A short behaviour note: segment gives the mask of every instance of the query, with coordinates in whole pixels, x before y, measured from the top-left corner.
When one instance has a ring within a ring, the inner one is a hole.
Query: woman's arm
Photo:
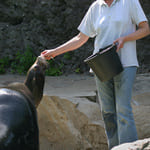
[[[148,23],[149,22],[144,21],[146,22],[141,22],[138,27],[138,28],[135,32],[123,37],[121,37],[115,40],[114,43],[118,43],[117,50],[118,52],[120,48],[123,48],[124,43],[128,41],[131,41],[140,39],[150,34],[150,29]]]
[[[88,41],[89,37],[81,32],[79,34],[67,42],[60,46],[54,49],[48,50],[43,51],[41,54],[43,56],[48,60],[55,57],[56,56],[64,53],[70,51],[72,51],[82,46],[82,45]]]

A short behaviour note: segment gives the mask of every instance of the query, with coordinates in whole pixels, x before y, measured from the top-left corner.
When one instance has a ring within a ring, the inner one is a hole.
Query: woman
[[[132,112],[131,103],[131,96],[133,84],[135,77],[138,64],[136,52],[136,40],[140,39],[146,36],[150,33],[148,22],[138,0],[97,0],[92,4],[87,12],[78,28],[79,34],[64,44],[54,49],[48,50],[43,51],[41,54],[48,60],[56,56],[66,52],[74,50],[78,48],[88,41],[89,38],[95,37],[94,48],[94,54],[100,49],[113,43],[118,43],[117,50],[124,68],[124,71],[110,80],[105,82],[101,82],[96,76],[96,83],[103,117],[107,136],[109,149],[119,144],[127,142],[131,142],[137,140],[137,134]],[[138,27],[136,30],[136,26]]]

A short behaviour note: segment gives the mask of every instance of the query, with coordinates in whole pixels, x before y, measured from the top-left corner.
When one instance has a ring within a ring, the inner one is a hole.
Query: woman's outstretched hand
[[[46,60],[50,60],[50,59],[55,57],[56,55],[56,54],[55,50],[51,49],[53,50],[44,50],[41,54],[41,56],[45,57]]]

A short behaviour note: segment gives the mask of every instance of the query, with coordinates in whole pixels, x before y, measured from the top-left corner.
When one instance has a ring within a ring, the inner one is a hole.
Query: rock
[[[133,106],[133,111],[136,125],[139,139],[142,139],[150,137],[150,114],[149,116],[150,112],[150,103],[149,101],[150,93],[146,92],[147,93],[144,93],[137,95],[133,97],[135,101],[134,105]]]
[[[85,114],[91,122],[98,124],[99,124],[103,127],[104,127],[104,123],[103,123],[101,114],[100,110],[100,106],[96,103],[91,101],[86,98],[74,97],[70,98],[72,97],[69,97],[66,99],[74,103],[75,105],[76,103],[76,108],[81,112]]]
[[[150,106],[150,99],[149,101],[150,96],[150,92],[146,92],[144,93],[143,93],[133,96],[133,98],[136,102],[137,104],[135,105],[149,106]]]
[[[107,150],[107,144],[104,129],[99,123],[95,123],[90,120],[85,114],[77,109],[78,106],[70,101],[66,99],[62,99],[58,97],[54,97],[44,96],[44,97],[41,103],[38,108],[39,127],[40,133],[40,149],[43,150],[51,149],[52,150],[101,150]]]
[[[38,109],[39,124],[40,134],[40,146],[41,150],[46,150],[46,148],[50,148],[56,150],[65,150],[67,149],[72,150],[76,149],[85,150],[89,149],[93,150],[107,150],[107,142],[104,129],[104,125],[101,116],[100,110],[98,104],[91,102],[85,98],[76,98],[78,97],[70,98],[61,98],[53,96],[44,96],[44,97]],[[150,123],[150,119],[148,114],[150,114],[150,109],[149,102],[147,98],[149,97],[149,93],[144,93],[146,94],[141,94],[134,97],[133,110],[139,139],[142,139],[150,137],[150,132],[149,127]],[[143,103],[139,103],[141,96],[143,99]]]
[[[150,106],[134,106],[133,109],[135,121],[138,134],[138,138],[141,139],[150,137],[150,115],[149,117],[150,111]]]
[[[142,140],[138,140],[138,141],[131,143],[126,143],[119,146],[113,148],[112,150],[150,150],[150,138]]]
[[[149,85],[150,81],[150,73],[147,73],[143,74],[137,74],[136,79],[134,84],[133,93],[133,98],[134,100],[134,96],[144,93],[150,93],[150,83]],[[142,99],[141,102],[143,101]]]
[[[68,132],[68,124],[63,125],[66,127],[61,127],[60,119],[55,119],[54,115],[58,117],[60,113],[65,118],[66,118],[72,122],[73,130],[71,131],[78,131],[78,135],[79,139],[73,139],[72,144],[69,148],[75,145],[75,149],[77,145],[80,145],[81,150],[84,144],[82,144],[77,140],[82,141],[88,137],[88,139],[85,143],[87,142],[90,149],[92,144],[91,139],[96,143],[95,146],[99,148],[97,145],[98,141],[102,141],[96,131],[101,132],[101,137],[103,133],[105,143],[106,145],[106,139],[99,107],[96,103],[89,101],[87,98],[91,96],[95,96],[95,87],[93,84],[93,79],[89,78],[85,78],[82,76],[80,80],[74,76],[70,77],[72,78],[68,77],[63,78],[63,82],[59,78],[54,82],[55,78],[52,78],[51,82],[48,82],[49,77],[47,80],[48,86],[45,87],[45,94],[54,95],[58,95],[58,97],[45,96],[43,100],[38,109],[39,114],[40,134],[41,139],[40,140],[41,146],[41,150],[45,150],[47,147],[54,148],[58,146],[58,150],[60,149],[61,142],[64,136],[64,142],[63,140],[64,146],[64,150],[67,146],[64,144],[68,142],[68,138],[75,135],[69,130]],[[138,135],[139,139],[142,139],[150,137],[150,129],[149,131],[150,120],[149,116],[150,112],[150,105],[149,99],[150,95],[149,86],[149,74],[142,74],[137,76],[136,81],[134,86],[133,95],[133,110],[135,118],[135,122],[137,127]],[[76,124],[73,122],[74,118],[78,118]],[[56,123],[57,125],[56,135],[54,134]],[[95,136],[98,136],[98,140],[95,141]],[[87,126],[85,125],[87,122],[91,122]],[[53,141],[53,133],[55,137]],[[53,120],[51,119],[53,115]],[[57,137],[59,133],[59,138]],[[80,86],[78,85],[80,82]],[[54,89],[52,88],[54,85]],[[54,108],[56,109],[54,112]]]

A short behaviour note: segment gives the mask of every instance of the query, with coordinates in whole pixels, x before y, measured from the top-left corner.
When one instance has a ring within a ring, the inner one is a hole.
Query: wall
[[[0,58],[3,58],[5,56],[9,56],[13,60],[17,51],[25,51],[29,46],[35,54],[35,55],[39,55],[42,50],[47,49],[53,48],[65,42],[77,34],[78,34],[77,28],[83,17],[88,8],[93,1],[93,0],[47,0],[29,0],[31,1],[23,0],[22,1],[18,0],[13,1],[11,0],[0,1]],[[87,72],[89,68],[83,61],[84,59],[92,53],[93,47],[93,40],[89,40],[87,44],[75,51],[68,54],[62,55],[57,57],[56,60],[57,61],[64,64],[63,71],[65,73],[81,72],[79,73]],[[140,67],[138,72],[142,73],[146,72],[150,72],[150,63],[149,59],[150,55],[150,46],[149,42],[150,40],[150,36],[138,41],[138,55],[140,63]],[[150,21],[150,5],[149,0],[142,0],[141,3],[147,16]]]

